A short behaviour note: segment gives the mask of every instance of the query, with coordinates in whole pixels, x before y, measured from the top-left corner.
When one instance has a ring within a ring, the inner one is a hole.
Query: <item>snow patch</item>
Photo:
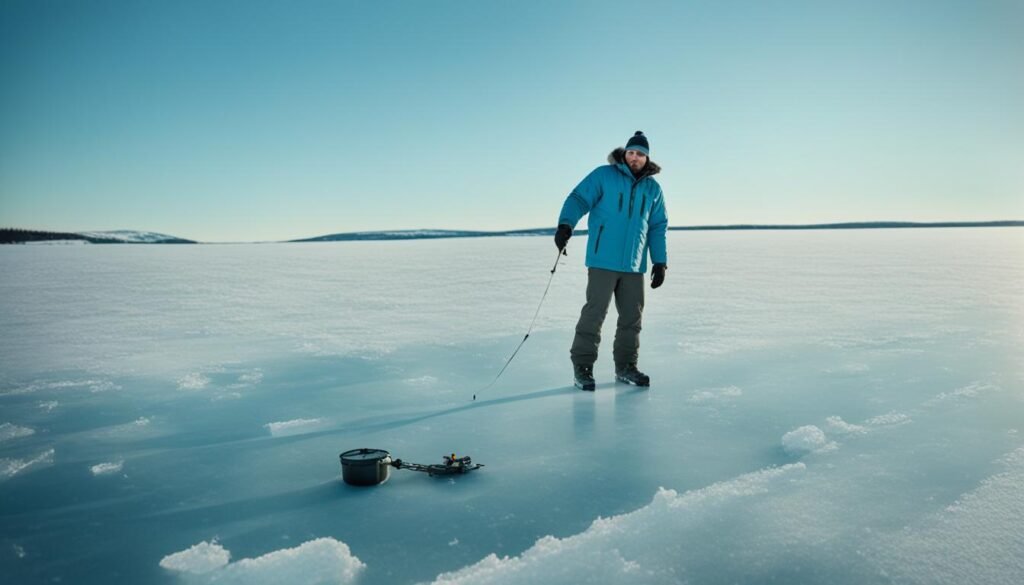
[[[76,232],[80,235],[91,238],[113,240],[124,243],[155,243],[179,241],[182,239],[174,236],[153,232],[130,230],[112,230],[110,231],[98,231]]]
[[[32,394],[41,391],[47,391],[72,389],[77,388],[86,388],[95,393],[110,390],[120,389],[121,387],[108,380],[96,379],[78,380],[37,381],[0,392],[0,395],[17,395]]]
[[[178,380],[178,390],[195,391],[202,390],[208,386],[211,380],[201,373],[191,373]]]
[[[160,561],[160,566],[166,569],[191,575],[200,582],[218,584],[260,585],[264,584],[299,583],[306,585],[344,585],[354,583],[366,565],[353,555],[346,543],[330,538],[318,538],[304,543],[294,548],[278,550],[253,559],[244,559],[230,564],[230,552],[218,543],[202,542],[185,551],[169,555]]]
[[[891,412],[886,414],[880,415],[867,420],[865,424],[872,426],[891,426],[905,424],[911,422],[911,418],[906,414],[895,412]]]
[[[89,389],[91,393],[98,393],[119,390],[123,388],[119,385],[107,380],[102,380],[89,385]]]
[[[59,401],[42,401],[38,403],[39,408],[46,411],[46,412],[50,412],[59,406]]]
[[[213,542],[204,541],[182,551],[165,556],[158,564],[162,567],[169,570],[194,574],[204,574],[225,566],[230,562],[230,552],[214,540]]]
[[[960,585],[966,583],[989,584],[1017,584],[1024,573],[1024,532],[1020,528],[1024,523],[1024,500],[1021,496],[1021,487],[1024,483],[1024,448],[1018,448],[1002,459],[1007,470],[983,480],[977,488],[961,496],[955,504],[915,525],[908,526],[901,532],[882,539],[877,545],[875,557],[892,582],[920,583]]]
[[[814,425],[806,425],[791,431],[784,434],[781,440],[782,446],[786,453],[792,456],[801,456],[811,453],[819,453],[829,451],[837,448],[836,443],[828,441],[824,432],[818,427]]]
[[[802,462],[762,470],[681,494],[661,487],[649,504],[633,512],[609,518],[597,518],[585,532],[563,538],[545,536],[518,557],[501,557],[491,554],[475,564],[456,571],[439,575],[433,583],[439,585],[522,583],[625,583],[680,582],[678,575],[659,574],[650,567],[664,567],[665,546],[651,546],[652,541],[661,544],[685,541],[685,536],[703,521],[731,505],[742,506],[736,500],[768,493],[807,468]]]
[[[828,429],[832,432],[843,434],[865,434],[869,431],[866,427],[846,422],[839,416],[831,416],[826,419]]]
[[[0,481],[6,480],[22,472],[47,465],[52,464],[54,460],[55,450],[50,448],[34,458],[26,459],[0,458]]]
[[[286,421],[267,423],[264,427],[268,429],[273,437],[279,437],[307,433],[324,424],[324,419],[316,419],[297,419]]]
[[[6,423],[0,424],[0,442],[28,436],[35,434],[35,430],[27,427],[24,427],[4,422]]]
[[[256,370],[240,375],[238,379],[238,384],[252,385],[256,385],[262,382],[263,376],[263,372],[257,368]]]
[[[123,459],[115,462],[106,462],[91,466],[90,471],[96,476],[113,474],[118,473],[122,470],[124,462]]]
[[[981,394],[999,390],[997,386],[991,384],[980,382],[974,382],[966,386],[961,387],[949,392],[942,392],[935,397],[935,401],[955,400],[957,399],[974,398]]]

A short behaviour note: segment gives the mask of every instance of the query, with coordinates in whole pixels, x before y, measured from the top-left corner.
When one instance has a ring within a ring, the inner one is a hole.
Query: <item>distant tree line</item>
[[[96,238],[84,236],[80,234],[70,233],[29,230],[14,228],[0,228],[0,244],[12,244],[30,242],[62,240],[80,240],[92,243],[120,243],[120,240],[105,238]]]

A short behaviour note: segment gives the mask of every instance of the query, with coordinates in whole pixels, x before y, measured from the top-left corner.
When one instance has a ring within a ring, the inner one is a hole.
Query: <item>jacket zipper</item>
[[[619,195],[618,211],[620,212],[622,211],[623,201],[623,193],[620,192]]]
[[[636,184],[635,181],[631,189],[631,194],[629,204],[629,210],[628,217],[632,219],[634,200],[635,202],[635,192]]]
[[[645,193],[642,198],[641,208],[640,209],[640,213],[641,217],[643,216],[646,204],[646,193]]]
[[[597,237],[595,241],[594,253],[597,254],[599,248],[601,237],[603,233],[604,225],[600,226],[599,231]]]

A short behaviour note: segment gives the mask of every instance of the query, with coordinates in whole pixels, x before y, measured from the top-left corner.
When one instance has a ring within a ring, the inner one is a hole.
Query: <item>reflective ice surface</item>
[[[547,237],[294,244],[171,246],[0,246],[0,568],[5,583],[414,583],[759,583],[1020,583],[1024,577],[1024,230],[1007,228],[776,232],[672,232],[666,287],[648,292],[640,365],[654,380],[649,391],[614,384],[610,356],[615,309],[607,319],[596,394],[573,389],[567,351],[584,294],[583,238],[573,239],[529,341],[498,383],[483,391],[521,339],[544,290],[556,252]],[[439,464],[444,453],[470,454],[484,469],[452,479],[396,470],[382,486],[355,489],[340,482],[339,452],[358,447],[382,448],[408,461]]]

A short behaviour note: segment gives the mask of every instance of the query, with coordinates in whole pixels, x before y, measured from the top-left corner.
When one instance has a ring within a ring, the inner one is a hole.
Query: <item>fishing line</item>
[[[473,394],[473,401],[476,400],[477,393],[481,393],[495,384],[505,371],[516,355],[529,337],[535,324],[541,308],[547,296],[561,256],[567,255],[564,248],[558,250],[553,268],[550,271],[551,275],[528,329],[524,337],[500,370],[495,378],[490,383]]]

